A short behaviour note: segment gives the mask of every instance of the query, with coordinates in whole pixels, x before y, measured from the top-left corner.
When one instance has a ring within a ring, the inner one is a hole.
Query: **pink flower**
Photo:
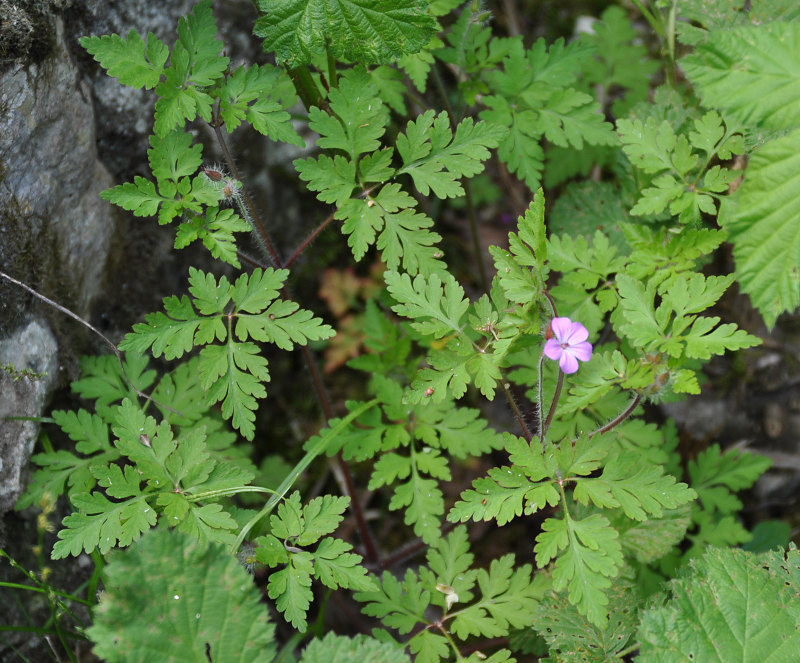
[[[544,349],[544,353],[548,358],[559,361],[560,369],[567,374],[575,373],[579,366],[578,361],[588,361],[592,354],[592,345],[587,341],[588,331],[581,323],[571,321],[568,317],[557,317],[552,319],[548,333],[552,330],[552,337],[547,340]]]

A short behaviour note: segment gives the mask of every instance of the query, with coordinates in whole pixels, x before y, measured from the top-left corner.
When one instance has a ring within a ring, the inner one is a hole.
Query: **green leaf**
[[[800,632],[796,627],[800,620],[800,604],[796,598],[800,588],[797,570],[800,566],[800,556],[794,547],[785,553],[779,552],[759,556],[736,549],[711,549],[700,559],[692,560],[688,571],[670,584],[668,601],[644,611],[639,632],[640,654],[637,660],[643,663],[674,663],[690,660],[715,662],[740,661],[744,663],[788,663],[794,660],[800,647]]]
[[[100,195],[103,199],[134,213],[137,217],[154,216],[158,211],[159,205],[164,202],[171,202],[172,198],[165,197],[156,192],[155,184],[143,177],[136,175],[133,183],[128,182],[103,191]]]
[[[756,481],[771,465],[771,460],[767,457],[732,449],[722,453],[718,444],[714,444],[699,454],[696,459],[689,461],[688,468],[691,485],[697,491],[699,499],[705,510],[711,513],[718,511],[723,514],[730,514],[738,511],[743,505],[732,493],[750,488]]]
[[[260,66],[256,64],[248,68],[240,67],[235,70],[216,91],[220,101],[220,114],[229,133],[246,120],[260,133],[273,139],[303,147],[305,143],[292,126],[290,116],[287,110],[297,98],[286,74],[279,68],[269,65]]]
[[[62,522],[63,528],[58,533],[59,540],[53,546],[52,559],[60,559],[70,555],[77,556],[83,551],[90,553],[97,549],[104,554],[117,545],[123,547],[130,544],[156,524],[156,514],[142,494],[122,502],[111,502],[102,494],[96,491],[91,493],[76,493],[71,496],[72,504],[78,511],[64,518]],[[131,493],[133,484],[129,483],[127,492]],[[135,481],[134,477],[129,476],[130,482]]]
[[[553,588],[556,592],[569,588],[568,596],[571,603],[595,625],[605,626],[608,620],[606,591],[611,585],[611,578],[616,576],[622,563],[622,556],[619,536],[604,516],[594,514],[582,520],[576,520],[569,516],[563,520],[550,518],[545,521],[535,547],[537,565],[541,568],[547,565],[552,558],[557,557],[553,574]]]
[[[304,632],[307,627],[306,615],[313,596],[311,588],[311,576],[313,569],[310,553],[304,552],[290,555],[287,567],[271,574],[268,584],[268,593],[271,598],[276,601],[276,607],[297,630]]]
[[[769,142],[750,157],[745,180],[734,196],[723,205],[720,214],[720,224],[728,233],[733,244],[737,278],[743,291],[748,294],[770,329],[782,312],[795,310],[800,304],[800,191],[800,129],[788,135]]]
[[[600,478],[578,479],[574,493],[575,500],[588,505],[589,501],[602,508],[622,508],[627,517],[639,521],[647,520],[648,516],[661,517],[665,508],[672,509],[690,502],[698,495],[684,483],[677,483],[674,477],[663,474],[663,469],[657,465],[642,465],[639,453],[630,452],[613,456],[606,465]]]
[[[177,127],[182,127],[185,121],[192,121],[198,116],[207,122],[211,120],[211,107],[214,99],[205,90],[222,77],[229,64],[229,58],[220,55],[224,43],[215,38],[217,31],[211,9],[211,0],[201,0],[187,16],[180,19],[178,25],[179,37],[173,49],[169,66],[165,71],[165,80],[158,84],[156,91],[159,97],[155,109],[155,133],[159,136],[164,136]]]
[[[205,663],[210,659],[235,663],[246,663],[269,660],[276,654],[273,625],[268,622],[266,611],[259,601],[259,593],[238,561],[219,545],[202,543],[176,532],[161,530],[146,535],[131,549],[112,556],[105,568],[105,589],[93,616],[93,625],[86,631],[95,645],[95,653],[110,663],[141,663],[154,660]]]
[[[270,380],[267,362],[255,344],[247,339],[271,342],[286,350],[312,341],[328,338],[334,334],[333,329],[294,302],[275,299],[288,274],[288,270],[257,269],[250,275],[241,275],[233,285],[223,276],[218,280],[211,275],[190,267],[191,299],[186,296],[179,300],[175,296],[165,299],[165,313],[158,312],[147,315],[145,323],[138,323],[119,346],[123,349],[132,349],[142,352],[152,347],[153,356],[164,354],[167,359],[179,357],[197,345],[203,345],[198,366],[199,379],[210,403],[222,402],[222,412],[246,438],[252,439],[257,399],[267,396],[264,384]],[[233,325],[233,334],[228,334],[228,325]],[[234,306],[232,311],[227,309],[232,299]]]
[[[389,292],[397,302],[392,308],[397,313],[415,320],[411,324],[419,333],[431,335],[435,338],[440,338],[453,332],[461,333],[461,321],[469,305],[469,301],[465,297],[463,289],[451,275],[447,273],[444,282],[436,273],[427,278],[419,274],[412,280],[408,274],[387,271],[384,277]]]
[[[264,50],[275,53],[278,60],[291,67],[310,63],[315,56],[329,51],[336,59],[363,64],[386,64],[404,55],[418,53],[428,42],[436,29],[436,20],[426,12],[427,4],[421,0],[291,0],[277,5],[269,0],[258,0],[258,6],[262,14],[256,22],[254,33],[264,40]]]
[[[387,642],[382,642],[365,635],[360,635],[350,638],[332,633],[328,633],[324,638],[313,638],[303,652],[300,663],[318,663],[322,661],[329,663],[351,663],[356,660],[365,663],[410,663],[410,660],[403,650],[394,645]]]
[[[206,210],[205,217],[193,217],[178,226],[174,248],[184,248],[196,240],[200,240],[209,251],[213,257],[228,263],[238,268],[240,264],[237,253],[237,247],[234,233],[252,231],[251,225],[236,214],[230,209],[222,209],[210,207]]]
[[[80,37],[79,44],[90,53],[107,71],[109,76],[117,77],[121,84],[137,88],[152,89],[157,85],[163,72],[165,63],[169,54],[168,48],[152,33],[148,33],[146,44],[135,30],[131,30],[126,39],[115,34],[93,37]]]
[[[409,174],[420,193],[426,197],[431,190],[439,198],[464,196],[464,189],[457,180],[463,177],[471,177],[483,171],[482,162],[490,157],[489,148],[495,148],[507,132],[501,127],[484,122],[474,123],[471,118],[464,119],[456,128],[454,137],[450,129],[450,120],[447,113],[440,113],[437,117],[431,109],[407,124],[406,133],[398,136],[396,146],[404,165],[397,174]]]
[[[320,148],[342,150],[354,160],[362,153],[376,151],[380,146],[379,138],[384,134],[388,117],[375,85],[363,69],[352,69],[344,73],[339,80],[339,86],[329,92],[329,106],[334,115],[313,106],[309,112],[309,127],[321,135],[317,143]]]
[[[756,26],[711,31],[706,41],[696,47],[695,52],[679,61],[681,66],[701,96],[705,106],[720,109],[728,116],[743,124],[772,129],[787,129],[798,127],[800,114],[800,23],[774,21]]]

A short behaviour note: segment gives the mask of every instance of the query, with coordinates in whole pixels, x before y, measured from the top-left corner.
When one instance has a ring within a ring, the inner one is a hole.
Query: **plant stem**
[[[559,368],[559,372],[556,387],[552,401],[545,421],[542,426],[542,436],[541,440],[544,444],[544,437],[546,434],[555,412],[558,401],[561,393],[563,382],[564,373]]]
[[[336,211],[334,211],[319,225],[306,238],[295,250],[285,262],[284,267],[289,267],[308,247],[322,232],[334,219]]]
[[[357,493],[349,466],[343,457],[341,451],[337,455],[337,462],[344,478],[348,494],[350,498],[350,506],[356,521],[365,549],[365,557],[367,564],[377,564],[380,559],[378,549],[370,528],[367,522],[359,499]]]
[[[222,131],[222,123],[215,117],[211,124],[213,128],[227,165],[231,174],[237,181],[242,182],[242,193],[244,197],[245,205],[248,209],[244,211],[251,217],[253,226],[261,242],[266,250],[267,256],[271,261],[275,268],[280,269],[282,265],[281,261],[263,222],[254,205],[246,187],[242,181]]]
[[[295,482],[316,457],[325,451],[329,443],[330,438],[338,434],[349,424],[365,412],[379,403],[379,399],[375,398],[367,402],[363,403],[345,417],[339,420],[333,428],[327,434],[321,435],[312,448],[307,451],[305,455],[286,477],[264,507],[252,518],[243,527],[231,547],[232,552],[236,552],[249,532],[262,518],[269,514],[278,503],[286,494]]]
[[[614,419],[603,426],[588,434],[588,439],[598,434],[604,433],[612,429],[621,423],[630,416],[639,404],[642,398],[643,397],[638,392],[626,409],[622,412]]]
[[[463,185],[465,195],[467,214],[470,226],[474,256],[477,263],[480,285],[483,292],[489,294],[489,283],[483,258],[477,219],[473,202],[469,180],[464,180]]]
[[[307,111],[313,106],[319,106],[319,94],[310,72],[306,64],[291,70],[289,74],[293,82],[296,91]]]
[[[3,587],[11,589],[20,589],[49,595],[51,594],[59,596],[68,600],[88,606],[94,605],[92,603],[74,596],[50,586],[44,587],[36,587],[24,584],[0,581],[0,587]]]
[[[532,434],[529,429],[511,391],[509,383],[502,379],[501,384],[506,397],[515,415],[522,430],[524,436],[529,443],[532,439]]]

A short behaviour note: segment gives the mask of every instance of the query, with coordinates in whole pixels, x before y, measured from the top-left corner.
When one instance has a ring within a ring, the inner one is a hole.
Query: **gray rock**
[[[54,17],[52,27],[53,48],[49,57],[41,62],[17,63],[0,74],[0,187],[2,194],[0,209],[0,269],[83,317],[88,316],[91,300],[100,291],[107,252],[116,223],[114,214],[98,193],[112,185],[112,179],[98,158],[95,147],[94,116],[88,88],[79,82],[76,66],[66,49],[62,20]],[[4,280],[0,285],[0,334],[6,359],[18,368],[48,373],[48,378],[12,380],[7,373],[0,375],[0,410],[3,416],[41,416],[49,390],[63,382],[54,368],[65,360],[56,358],[56,336],[62,354],[74,353],[86,330],[58,312],[47,307],[20,288]],[[28,461],[38,430],[32,423],[0,421],[0,444],[4,465],[0,473],[0,514],[12,506],[21,489],[22,469]]]
[[[54,335],[42,321],[32,320],[13,335],[0,343],[0,420],[6,417],[36,417],[40,415],[49,393],[55,382],[57,367],[57,345]],[[24,474],[38,434],[39,424],[32,421],[13,420],[3,422],[0,426],[0,513],[11,509],[22,492]],[[25,370],[32,374],[25,375]]]

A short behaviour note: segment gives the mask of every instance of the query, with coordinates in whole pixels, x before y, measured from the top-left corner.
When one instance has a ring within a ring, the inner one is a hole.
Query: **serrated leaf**
[[[135,30],[130,30],[127,39],[115,34],[96,37],[80,37],[79,42],[107,71],[109,76],[117,77],[121,84],[137,88],[152,89],[157,85],[163,72],[165,63],[170,51],[152,32],[148,33],[146,43]]]
[[[274,626],[267,621],[267,614],[259,602],[259,594],[241,565],[221,546],[204,544],[179,533],[161,530],[144,536],[132,549],[112,556],[105,568],[105,590],[95,611],[92,625],[88,630],[97,654],[110,663],[138,663],[149,660],[178,661],[200,663],[209,659],[242,663],[270,660],[275,655]],[[197,582],[198,573],[205,579],[201,584]]]
[[[422,275],[417,275],[412,282],[408,274],[387,271],[384,276],[388,291],[397,302],[392,308],[397,313],[413,319],[412,326],[421,333],[440,338],[452,332],[461,333],[461,321],[469,305],[469,301],[465,297],[463,289],[451,275],[447,274],[444,281],[435,273],[426,278]]]
[[[300,663],[318,663],[322,661],[329,663],[351,663],[355,661],[361,661],[365,663],[410,663],[410,660],[403,650],[388,642],[382,642],[362,634],[351,638],[332,633],[328,633],[324,638],[313,638],[303,652]]]
[[[797,23],[774,21],[762,25],[710,31],[706,42],[697,45],[695,52],[679,61],[681,66],[698,91],[706,106],[723,110],[725,114],[744,124],[754,125],[770,129],[797,128],[800,111],[800,27]]]
[[[450,129],[450,119],[446,112],[436,116],[433,110],[424,113],[415,120],[408,123],[405,134],[398,135],[396,146],[404,164],[397,174],[409,174],[422,195],[427,195],[431,191],[440,198],[457,197],[464,194],[463,188],[457,180],[463,177],[471,177],[483,171],[482,162],[490,157],[489,148],[495,148],[507,132],[501,127],[484,122],[474,123],[471,118],[464,119],[456,128],[454,136]]]
[[[638,659],[644,663],[670,663],[689,660],[718,661],[741,661],[745,663],[775,663],[792,661],[800,647],[800,633],[795,626],[800,620],[800,604],[796,598],[800,588],[796,575],[788,570],[798,567],[798,551],[792,547],[788,552],[760,556],[735,549],[714,549],[707,551],[703,558],[691,561],[690,571],[671,583],[669,600],[644,612],[639,632],[640,652]]]
[[[329,49],[332,56],[340,60],[364,64],[386,64],[404,55],[418,52],[425,46],[435,31],[436,22],[426,11],[427,4],[419,0],[351,0],[347,2],[340,0],[289,0],[277,6],[269,0],[259,0],[258,5],[262,15],[256,22],[254,33],[264,39],[264,49],[275,53],[278,60],[292,67],[311,62],[313,58]]]
[[[746,178],[734,197],[723,205],[720,214],[720,224],[728,233],[733,244],[737,278],[743,291],[748,294],[770,329],[782,312],[795,310],[800,304],[800,187],[800,129],[788,135],[769,142],[750,157]]]

